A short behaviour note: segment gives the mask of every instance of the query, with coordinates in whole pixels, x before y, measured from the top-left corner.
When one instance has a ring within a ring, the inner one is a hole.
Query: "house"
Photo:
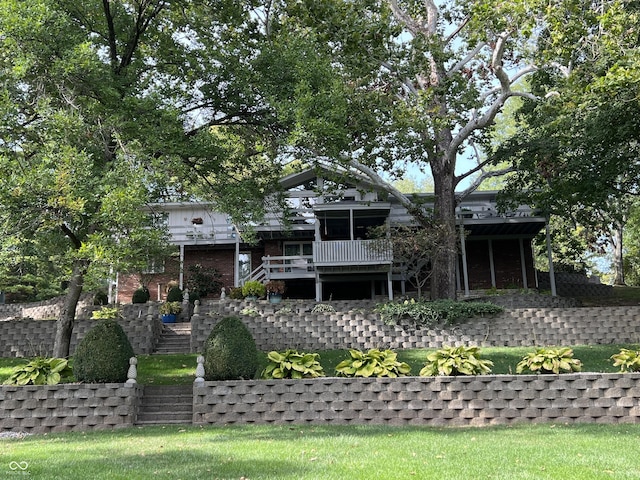
[[[155,262],[143,278],[154,299],[162,299],[170,280],[183,286],[190,266],[196,264],[216,268],[227,291],[249,279],[285,281],[289,298],[314,298],[318,301],[328,300],[372,298],[378,296],[392,298],[397,293],[403,294],[412,288],[401,268],[396,263],[390,250],[370,248],[374,240],[368,239],[368,228],[382,225],[410,225],[413,219],[395,199],[366,185],[338,184],[323,178],[312,169],[282,178],[282,185],[287,192],[289,215],[284,227],[281,212],[267,215],[263,222],[255,227],[258,240],[255,244],[245,243],[243,237],[225,213],[216,211],[213,205],[205,203],[168,203],[154,206],[165,213],[172,243],[179,247],[179,256]],[[457,222],[463,232],[457,269],[458,289],[466,294],[471,290],[495,288],[533,288],[537,286],[531,241],[545,225],[545,218],[524,205],[508,213],[499,213],[496,208],[496,192],[474,192],[458,207]],[[132,292],[140,285],[140,279],[125,275],[118,275],[117,300],[123,303],[130,301]]]

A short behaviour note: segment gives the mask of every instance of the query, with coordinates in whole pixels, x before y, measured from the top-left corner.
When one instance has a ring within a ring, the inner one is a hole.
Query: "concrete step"
[[[193,399],[193,389],[192,385],[160,385],[158,386],[145,386],[142,400],[136,420],[136,425],[184,424],[188,424],[192,423]]]
[[[162,333],[154,353],[163,354],[186,353],[190,353],[191,323],[177,323],[175,324],[164,324]]]

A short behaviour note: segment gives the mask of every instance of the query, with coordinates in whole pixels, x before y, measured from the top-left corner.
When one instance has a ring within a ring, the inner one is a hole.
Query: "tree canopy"
[[[563,76],[553,69],[539,69],[531,78],[532,91],[540,96],[547,92],[543,101],[532,102],[526,99],[520,111],[517,132],[499,147],[494,158],[501,160],[510,159],[516,167],[506,190],[511,198],[532,203],[547,212],[572,219],[573,223],[592,231],[595,238],[604,238],[616,251],[616,283],[622,283],[622,230],[627,220],[632,197],[637,195],[640,177],[639,146],[640,130],[640,92],[637,87],[640,76],[639,24],[640,7],[637,2],[611,1],[593,3],[576,1],[565,12],[558,12],[550,18],[557,27],[539,38],[536,54],[542,63],[566,65]]]
[[[163,245],[162,219],[142,207],[160,199],[185,200],[197,196],[213,200],[240,221],[262,211],[261,195],[269,191],[277,170],[272,163],[276,125],[268,120],[270,113],[251,89],[257,72],[250,65],[256,30],[252,3],[192,1],[135,0],[131,1],[1,0],[0,5],[0,190],[0,222],[3,227],[2,255],[25,255],[26,244],[43,258],[55,258],[69,284],[64,307],[59,319],[54,350],[56,356],[67,356],[77,302],[87,275],[99,268],[123,268],[144,260]]]

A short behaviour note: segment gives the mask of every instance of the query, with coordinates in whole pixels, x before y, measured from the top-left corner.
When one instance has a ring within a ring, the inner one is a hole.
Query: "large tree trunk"
[[[439,250],[433,261],[433,273],[431,279],[431,291],[432,299],[456,299],[457,294],[456,279],[457,245],[455,214],[455,186],[453,168],[453,162],[448,159],[441,159],[432,163],[435,192],[434,207],[434,226],[442,231],[440,235],[441,240]]]
[[[613,244],[614,248],[614,256],[613,260],[614,276],[613,285],[625,285],[623,253],[623,225],[617,221],[615,224],[615,228],[612,233]]]
[[[69,356],[71,339],[77,306],[83,289],[84,278],[89,264],[88,260],[75,260],[73,265],[72,274],[66,295],[60,315],[56,323],[56,329],[53,352],[53,356],[59,358],[65,358]]]

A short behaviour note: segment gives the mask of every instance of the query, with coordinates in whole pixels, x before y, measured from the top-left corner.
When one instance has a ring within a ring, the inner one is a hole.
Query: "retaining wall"
[[[293,348],[309,351],[350,348],[366,349],[373,348],[438,348],[444,345],[509,346],[562,345],[626,343],[640,343],[640,306],[583,308],[531,308],[511,309],[495,317],[477,317],[448,328],[416,328],[410,321],[391,326],[383,324],[377,314],[354,310],[338,314],[314,314],[304,311],[283,314],[275,310],[273,306],[258,304],[254,306],[260,314],[253,316],[240,314],[240,318],[248,326],[260,350],[266,351]],[[192,320],[191,352],[203,352],[204,344],[214,325],[222,318],[222,314],[211,312],[207,315],[193,314]]]
[[[134,424],[142,396],[143,387],[136,384],[126,384],[109,383],[105,384],[66,384],[51,386],[0,386],[0,431],[16,431],[32,433],[41,433],[67,431],[76,431],[130,427]]]
[[[56,320],[36,320],[28,318],[0,321],[0,357],[30,357],[40,355],[47,356],[52,354],[56,327]],[[135,354],[147,354],[152,353],[160,337],[162,330],[162,322],[158,315],[145,316],[140,310],[141,316],[130,316],[119,321],[129,339]],[[88,331],[95,324],[97,320],[81,319],[75,322],[72,334],[70,350],[71,354],[75,351],[75,347]]]
[[[478,426],[502,424],[551,422],[574,423],[640,423],[640,374],[599,374],[583,373],[559,375],[507,375],[460,377],[415,377],[364,379],[326,378],[303,380],[205,382],[194,386],[193,423],[198,425],[257,424],[368,424],[454,426]]]

